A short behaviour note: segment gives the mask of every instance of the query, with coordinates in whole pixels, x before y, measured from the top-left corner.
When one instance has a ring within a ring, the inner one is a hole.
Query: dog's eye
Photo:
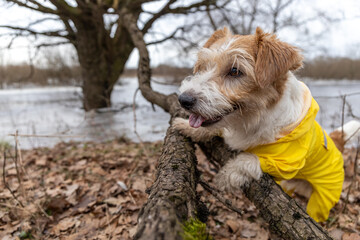
[[[243,75],[243,73],[239,70],[237,68],[233,67],[228,74],[229,75],[233,77],[239,77]]]

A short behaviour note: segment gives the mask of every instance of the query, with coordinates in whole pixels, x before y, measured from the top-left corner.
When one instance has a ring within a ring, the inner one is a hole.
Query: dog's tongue
[[[202,116],[194,114],[191,114],[189,118],[189,125],[194,128],[199,128],[205,120],[206,119],[202,117]]]

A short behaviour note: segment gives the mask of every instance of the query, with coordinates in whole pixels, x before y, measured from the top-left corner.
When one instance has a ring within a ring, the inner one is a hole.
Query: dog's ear
[[[208,48],[214,43],[220,39],[232,34],[231,33],[230,30],[226,27],[222,28],[224,29],[220,29],[214,32],[212,35],[204,45],[203,47],[206,48]]]
[[[210,48],[211,44],[212,45],[219,40],[228,36],[231,36],[232,33],[230,31],[227,27],[222,28],[224,29],[220,29],[214,32],[210,38],[207,41],[204,45],[203,47],[206,48]],[[203,62],[198,60],[195,64],[193,71],[194,74],[198,72],[200,67]]]
[[[275,34],[264,33],[261,28],[257,27],[255,35],[255,39],[257,47],[256,61],[255,66],[255,71],[256,81],[258,82],[259,86],[263,88],[268,86],[272,83],[278,78],[282,75],[287,73],[290,70],[295,70],[301,67],[303,58],[300,53],[299,49],[286,43],[282,42],[276,38]]]

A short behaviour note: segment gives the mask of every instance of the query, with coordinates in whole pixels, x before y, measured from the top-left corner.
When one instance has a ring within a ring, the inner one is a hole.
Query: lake
[[[21,148],[25,149],[43,146],[52,146],[61,141],[105,141],[121,136],[125,136],[135,141],[140,141],[138,137],[134,132],[134,119],[132,105],[134,93],[138,87],[136,78],[124,78],[121,85],[116,85],[112,95],[113,108],[85,113],[82,108],[81,97],[81,89],[77,87],[53,87],[18,89],[10,89],[0,90],[0,141],[14,142],[14,138],[8,135],[13,134],[18,130],[19,134],[26,135],[35,135],[31,137],[19,137]],[[345,121],[353,119],[353,115],[360,116],[360,81],[315,81],[305,80],[321,109],[316,119],[328,132],[341,125],[342,101],[341,95],[347,94],[345,112]],[[155,112],[149,103],[138,92],[136,102],[137,131],[142,141],[162,140],[168,127],[169,115],[160,108],[155,106]],[[167,94],[177,91],[178,86],[165,85],[154,83],[153,88],[158,91]],[[44,135],[52,137],[38,137]]]

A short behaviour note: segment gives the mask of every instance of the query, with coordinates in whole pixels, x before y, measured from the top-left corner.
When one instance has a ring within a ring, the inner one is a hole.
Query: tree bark
[[[194,216],[194,210],[200,208],[201,204],[197,204],[195,189],[197,183],[196,176],[196,163],[193,146],[187,138],[182,137],[170,127],[166,135],[164,146],[157,170],[157,179],[151,188],[148,201],[143,207],[139,214],[138,227],[135,239],[181,239],[181,226],[179,222]],[[269,223],[270,229],[276,234],[284,239],[331,239],[327,232],[318,224],[307,215],[305,211],[276,184],[269,175],[265,174],[260,181],[253,181],[248,185],[243,187],[244,192],[260,211],[261,216]],[[170,113],[172,117],[184,117],[185,113],[181,111],[176,95],[167,96],[152,90],[150,84],[150,67],[148,53],[141,31],[137,27],[136,22],[130,13],[125,12],[122,19],[128,23],[127,28],[135,45],[138,49],[140,56],[138,72],[139,87],[144,97],[151,102],[158,105]],[[198,143],[210,161],[220,168],[228,160],[237,154],[226,146],[221,138],[214,138],[211,142]],[[171,201],[171,197],[175,194],[176,202]],[[197,217],[201,216],[201,212],[197,211]]]
[[[159,239],[181,239],[182,228],[180,223],[193,216],[198,212],[196,202],[196,188],[197,182],[196,163],[196,159],[194,151],[194,144],[189,141],[184,141],[184,137],[170,127],[167,132],[161,157],[158,162],[156,180],[150,189],[148,189],[149,197],[147,202],[140,211],[138,219],[138,229],[134,239],[156,240]]]

